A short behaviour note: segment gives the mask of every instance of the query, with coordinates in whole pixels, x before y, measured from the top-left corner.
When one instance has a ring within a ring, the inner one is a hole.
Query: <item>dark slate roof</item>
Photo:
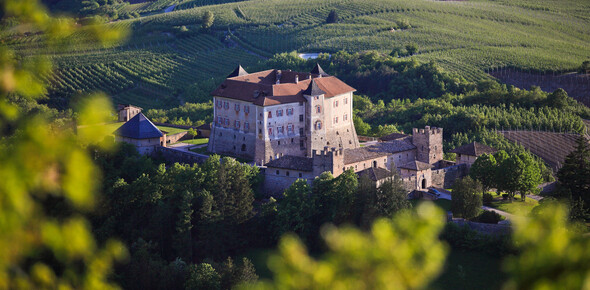
[[[416,149],[416,146],[412,144],[410,140],[408,139],[396,139],[398,140],[394,140],[385,142],[381,142],[371,146],[369,147],[373,147],[383,152],[392,153],[396,153]]]
[[[307,88],[303,93],[304,95],[315,96],[326,94],[326,92],[319,88],[314,78],[312,80]]]
[[[372,159],[383,156],[387,156],[394,153],[402,152],[412,150],[417,148],[409,140],[405,139],[396,140],[387,142],[381,142],[374,145],[344,150],[344,163],[345,165]]]
[[[378,167],[371,167],[358,172],[356,173],[359,177],[364,175],[368,176],[371,180],[376,181],[384,179],[391,176],[391,172],[388,170],[384,168]]]
[[[296,156],[286,155],[276,159],[272,160],[265,165],[269,168],[275,168],[288,169],[302,171],[313,171],[313,158],[302,157]]]
[[[427,163],[415,160],[416,161],[412,161],[397,167],[400,168],[411,170],[418,171],[424,170],[431,169],[433,166]]]
[[[475,156],[479,156],[483,154],[491,154],[497,152],[497,149],[488,146],[480,143],[474,142],[467,144],[456,148],[450,151],[450,153],[455,153],[465,155]]]
[[[244,70],[242,66],[240,65],[238,65],[234,71],[227,76],[227,78],[230,78],[240,76],[248,75],[248,72]]]
[[[320,63],[316,63],[316,64],[312,70],[309,72],[312,74],[320,75],[324,76],[328,76],[328,74],[323,70],[319,64]]]
[[[352,149],[345,149],[343,155],[344,153],[344,165],[360,162],[366,160],[374,159],[380,157],[389,155],[389,153],[383,151],[373,146],[369,146],[365,147],[361,147]]]
[[[379,139],[379,140],[384,141],[391,141],[401,139],[408,137],[409,137],[409,135],[401,133],[394,133],[387,135],[380,138]]]
[[[143,115],[143,113],[139,113],[131,119],[124,124],[118,129],[114,133],[115,135],[129,138],[138,139],[158,138],[163,136],[163,134],[148,118]]]

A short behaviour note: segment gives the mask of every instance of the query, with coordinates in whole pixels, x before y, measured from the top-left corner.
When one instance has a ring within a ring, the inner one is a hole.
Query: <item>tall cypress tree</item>
[[[576,200],[581,199],[584,203],[584,207],[586,208],[590,207],[590,148],[585,137],[580,136],[576,142],[576,148],[567,156],[563,166],[557,173],[558,181],[560,187],[568,191],[572,200]]]

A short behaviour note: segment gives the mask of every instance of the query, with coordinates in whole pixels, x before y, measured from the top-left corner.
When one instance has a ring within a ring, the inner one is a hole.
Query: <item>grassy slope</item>
[[[373,49],[388,53],[393,48],[415,43],[419,49],[418,60],[439,62],[445,69],[456,72],[472,80],[486,78],[485,69],[509,66],[540,71],[555,70],[571,70],[590,57],[590,31],[590,2],[571,0],[538,0],[533,4],[523,0],[428,1],[424,0],[255,0],[206,6],[212,1],[178,1],[177,11],[146,16],[132,20],[118,21],[110,25],[114,27],[129,27],[132,31],[132,37],[121,45],[108,49],[80,46],[71,51],[46,52],[57,64],[58,72],[54,78],[50,78],[54,95],[72,95],[80,91],[102,90],[112,95],[116,102],[134,103],[146,108],[176,107],[182,99],[190,99],[192,92],[186,89],[196,82],[210,80],[212,86],[238,63],[246,66],[256,64],[261,59],[239,47],[232,47],[230,42],[222,42],[223,34],[230,30],[240,42],[253,50],[269,54],[293,50],[329,52],[345,49],[352,52]],[[206,9],[215,14],[214,35],[197,34],[200,17]],[[35,51],[39,36],[34,35],[29,37],[10,39],[8,43],[20,49]],[[325,24],[326,15],[333,9],[338,12],[340,23]],[[188,28],[190,36],[184,39],[175,36],[182,25]],[[399,21],[407,21],[413,28],[392,31]],[[173,2],[157,1],[164,6]],[[210,90],[206,85],[202,90]]]

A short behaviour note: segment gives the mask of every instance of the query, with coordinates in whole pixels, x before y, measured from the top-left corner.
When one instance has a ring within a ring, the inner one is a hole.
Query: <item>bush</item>
[[[497,213],[493,211],[484,210],[479,216],[477,216],[474,220],[474,221],[482,223],[495,224],[502,220],[502,216]]]
[[[484,204],[488,205],[489,204],[493,201],[493,197],[492,194],[488,193],[483,193],[482,199]]]
[[[508,200],[509,196],[509,194],[502,194],[503,201],[504,200]]]

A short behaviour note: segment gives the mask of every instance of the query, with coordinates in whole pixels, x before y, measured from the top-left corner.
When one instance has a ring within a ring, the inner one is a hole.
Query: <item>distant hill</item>
[[[41,51],[56,61],[58,71],[51,81],[50,97],[66,99],[80,92],[105,90],[118,102],[133,102],[147,108],[176,106],[181,99],[190,99],[197,89],[209,89],[213,85],[200,83],[223,77],[239,63],[247,67],[272,54],[296,50],[302,52],[322,52],[375,50],[388,54],[394,49],[404,51],[408,45],[417,48],[417,53],[412,57],[419,61],[435,61],[445,70],[459,74],[470,81],[490,78],[486,71],[507,67],[517,68],[528,71],[574,71],[585,60],[590,59],[590,2],[573,0],[556,1],[550,0],[529,1],[523,0],[434,1],[418,0],[265,0],[235,1],[195,0],[158,0],[132,4],[124,3],[112,6],[119,10],[117,17],[140,17],[112,22],[110,27],[127,27],[133,32],[129,40],[114,48],[80,47],[68,52]],[[37,54],[36,46],[39,36],[33,35],[11,39],[11,45]],[[201,14],[208,10],[214,12],[215,20],[211,33],[203,34],[200,30]],[[338,23],[326,23],[326,18],[333,9],[338,15]],[[150,91],[152,96],[134,101],[146,90]],[[71,2],[45,0],[56,5]],[[164,13],[164,9],[173,6],[174,12]]]

